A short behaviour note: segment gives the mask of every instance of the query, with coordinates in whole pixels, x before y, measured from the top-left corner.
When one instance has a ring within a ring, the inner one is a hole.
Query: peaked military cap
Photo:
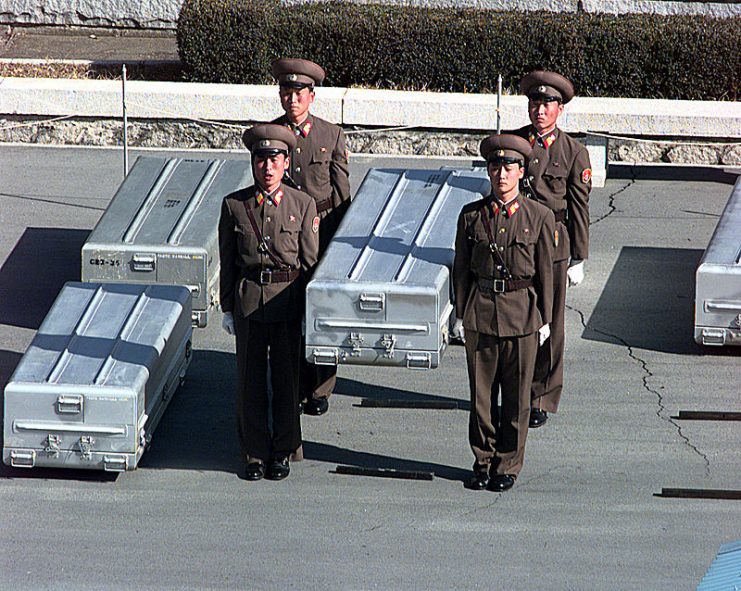
[[[245,146],[254,154],[275,154],[281,152],[290,153],[296,145],[296,136],[290,129],[284,126],[275,124],[262,124],[252,127],[243,134],[242,139]]]
[[[325,77],[325,72],[321,66],[309,60],[294,58],[282,58],[273,61],[271,67],[273,76],[277,79],[280,85],[295,88],[313,87],[321,84]]]
[[[566,78],[558,73],[547,71],[533,71],[522,78],[520,82],[520,91],[531,99],[552,100],[556,100],[564,104],[568,103],[574,96],[575,92],[573,84]]]
[[[523,165],[528,162],[532,151],[530,144],[526,139],[512,134],[502,134],[500,135],[493,135],[486,138],[480,143],[480,154],[490,163],[502,163],[504,164],[518,162]]]

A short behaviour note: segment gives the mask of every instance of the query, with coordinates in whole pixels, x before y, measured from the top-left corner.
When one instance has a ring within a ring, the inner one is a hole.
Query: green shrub
[[[194,81],[261,84],[272,83],[270,61],[281,56],[304,57],[320,63],[328,73],[326,85],[466,92],[493,92],[498,74],[502,74],[505,88],[514,93],[519,78],[532,69],[553,69],[572,79],[580,95],[707,100],[737,100],[741,76],[741,18],[721,19],[693,16],[626,15],[622,16],[543,12],[500,12],[476,9],[451,9],[330,2],[284,5],[278,0],[184,0],[176,33],[180,54],[188,78]]]

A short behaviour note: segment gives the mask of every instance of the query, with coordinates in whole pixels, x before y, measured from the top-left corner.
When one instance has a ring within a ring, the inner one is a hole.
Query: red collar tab
[[[507,206],[506,209],[508,217],[512,217],[520,208],[520,205],[519,200],[515,199],[512,203]]]
[[[555,131],[553,131],[546,136],[540,136],[533,132],[529,132],[528,141],[532,147],[536,142],[541,146],[548,148],[556,141],[556,136]]]
[[[311,122],[307,120],[306,122],[300,125],[296,126],[290,125],[296,135],[296,136],[300,136],[306,138],[309,134],[313,126]]]
[[[276,206],[278,206],[283,197],[284,193],[282,189],[279,189],[271,195],[266,194],[261,190],[257,188],[255,196],[258,206],[262,204],[266,199],[273,203]]]

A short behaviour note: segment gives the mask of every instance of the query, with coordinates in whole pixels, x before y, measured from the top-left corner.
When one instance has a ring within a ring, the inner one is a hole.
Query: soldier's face
[[[255,155],[253,161],[253,173],[255,180],[260,187],[269,193],[278,188],[283,178],[284,173],[287,169],[289,164],[289,158],[282,153],[272,154],[259,154]]]
[[[281,87],[279,93],[282,106],[287,116],[292,122],[297,124],[302,122],[308,114],[310,107],[314,100],[315,93],[307,87],[299,89],[286,87]]]
[[[533,126],[539,133],[543,133],[549,131],[555,127],[559,116],[563,111],[563,105],[556,101],[550,101],[546,102],[541,100],[536,100],[530,99],[528,105],[529,117]]]
[[[519,190],[519,180],[523,177],[525,169],[515,162],[506,164],[498,163],[489,163],[487,168],[493,191],[498,197],[506,200],[516,195]]]

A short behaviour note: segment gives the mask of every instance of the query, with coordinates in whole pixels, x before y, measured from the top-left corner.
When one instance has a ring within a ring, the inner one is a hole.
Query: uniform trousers
[[[563,389],[564,369],[565,325],[565,310],[567,282],[568,259],[553,262],[553,299],[552,320],[550,324],[550,335],[546,342],[538,350],[532,387],[532,407],[548,412],[556,413]]]
[[[517,476],[522,468],[530,414],[530,394],[533,372],[538,345],[538,332],[523,336],[506,338],[465,330],[465,343],[471,399],[471,410],[469,422],[469,442],[475,457],[474,471],[489,471],[490,474],[505,474]],[[501,403],[497,402],[501,391]]]
[[[301,434],[298,387],[301,334],[300,320],[272,322],[261,322],[243,318],[236,317],[237,393],[237,408],[238,434],[242,454],[248,462],[256,460],[267,461],[274,456],[289,456],[301,448]],[[268,394],[268,362],[270,366],[270,375],[272,390],[272,409]]]

